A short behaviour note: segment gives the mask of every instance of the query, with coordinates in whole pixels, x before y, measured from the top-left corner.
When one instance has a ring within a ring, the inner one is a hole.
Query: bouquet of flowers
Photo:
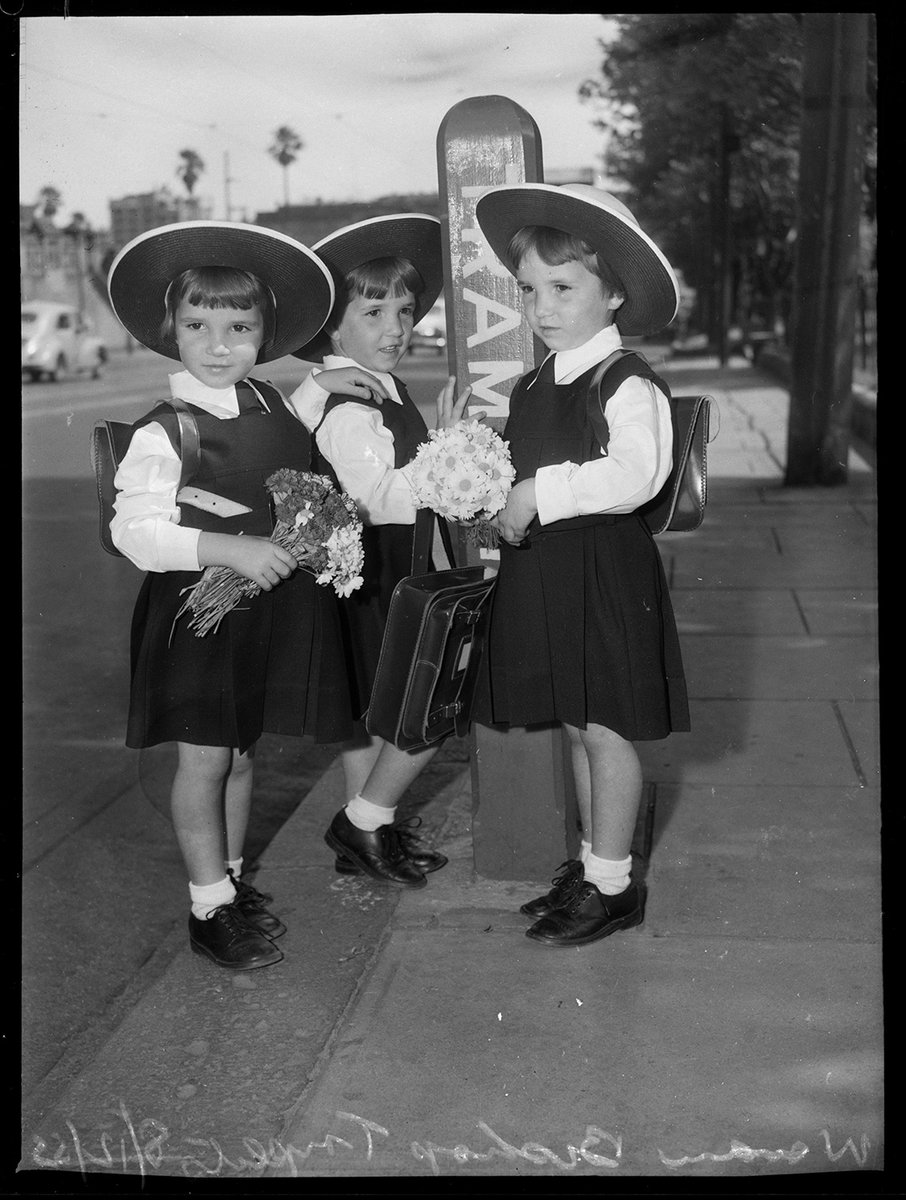
[[[507,444],[491,427],[475,419],[461,420],[449,428],[430,431],[428,442],[420,445],[408,471],[418,507],[431,509],[447,519],[466,526],[468,541],[479,547],[492,548],[497,545],[499,534],[488,522],[504,506],[515,475]]]
[[[294,555],[300,568],[312,573],[320,585],[332,584],[338,595],[344,597],[362,585],[361,571],[363,563],[362,528],[354,501],[346,494],[337,492],[328,477],[282,468],[268,478],[265,485],[272,496],[276,521],[271,540]],[[188,612],[193,613],[189,626],[199,638],[217,629],[224,616],[244,599],[258,594],[261,589],[249,579],[224,566],[207,567],[200,580],[190,589],[188,597],[177,613],[176,619]]]

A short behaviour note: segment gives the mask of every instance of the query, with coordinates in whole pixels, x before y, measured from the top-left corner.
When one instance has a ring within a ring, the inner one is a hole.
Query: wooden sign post
[[[489,424],[501,433],[509,411],[509,397],[517,379],[535,365],[539,347],[526,321],[515,281],[484,240],[475,218],[475,202],[487,188],[505,183],[542,182],[541,136],[533,119],[524,109],[503,96],[487,96],[470,98],[454,106],[443,119],[438,134],[438,175],[445,257],[445,285],[449,370],[457,378],[458,389],[472,385],[471,411],[486,411]],[[500,879],[542,879],[559,863],[577,848],[571,771],[559,725],[525,729],[472,728],[473,837],[475,868],[483,876]],[[496,562],[498,553],[468,549],[470,560]]]

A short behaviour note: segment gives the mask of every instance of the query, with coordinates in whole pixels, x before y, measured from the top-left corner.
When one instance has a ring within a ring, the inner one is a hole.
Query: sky
[[[63,195],[59,221],[80,210],[95,228],[110,228],[108,200],[163,187],[186,194],[176,171],[181,149],[196,150],[207,166],[194,192],[213,203],[213,216],[247,221],[284,203],[284,172],[267,151],[277,127],[288,125],[305,145],[288,174],[290,203],[370,199],[389,194],[437,191],[436,137],[443,116],[458,102],[474,96],[503,95],[525,108],[540,128],[545,169],[600,168],[604,133],[594,127],[595,110],[577,98],[582,81],[597,76],[609,27],[599,13],[360,13],[343,15],[250,16],[28,17],[20,21],[20,201],[34,203],[42,187],[52,185]]]

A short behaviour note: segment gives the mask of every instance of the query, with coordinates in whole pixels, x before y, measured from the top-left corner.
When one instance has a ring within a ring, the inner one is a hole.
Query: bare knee
[[[223,780],[231,770],[233,759],[233,751],[228,747],[210,747],[178,743],[178,773],[186,778],[210,785]]]
[[[584,747],[587,752],[612,750],[617,752],[621,747],[633,746],[614,731],[600,724],[589,723],[585,728],[567,725],[563,726],[572,745]]]

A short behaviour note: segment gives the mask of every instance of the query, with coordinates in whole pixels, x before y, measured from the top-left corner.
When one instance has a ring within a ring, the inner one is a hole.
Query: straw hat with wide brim
[[[374,217],[342,228],[315,243],[312,248],[330,269],[338,294],[347,272],[372,260],[391,257],[406,259],[416,268],[424,284],[424,291],[416,299],[414,323],[418,323],[433,306],[443,288],[443,263],[440,221],[436,217],[420,213],[402,213]],[[330,340],[325,330],[296,352],[297,357],[317,362],[330,350]]]
[[[511,238],[524,226],[546,226],[580,237],[607,261],[626,289],[624,301],[616,313],[616,322],[623,336],[651,335],[666,327],[676,315],[679,302],[679,289],[676,277],[664,254],[642,230],[628,208],[617,198],[601,189],[582,184],[550,185],[536,182],[493,187],[479,198],[476,205],[476,218],[484,236],[500,260],[512,271],[515,266],[507,261],[506,254]]]
[[[175,341],[161,337],[161,325],[165,316],[165,297],[171,281],[187,269],[217,266],[240,269],[256,276],[272,292],[275,303],[276,324],[274,342],[259,353],[257,362],[265,362],[289,354],[321,330],[333,306],[334,292],[331,274],[313,251],[279,231],[247,224],[207,221],[191,221],[167,225],[145,232],[126,245],[115,258],[108,275],[108,290],[113,310],[122,324],[141,344],[172,359],[180,358]]]

